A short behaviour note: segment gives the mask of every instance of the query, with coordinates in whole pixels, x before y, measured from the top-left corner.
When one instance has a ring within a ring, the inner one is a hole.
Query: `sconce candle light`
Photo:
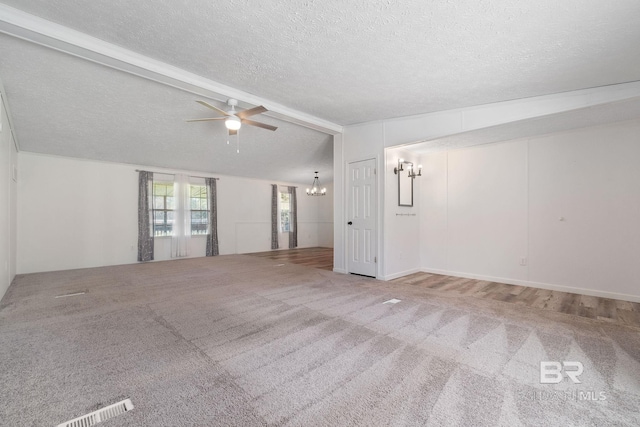
[[[398,174],[400,172],[404,171],[403,167],[404,161],[405,160],[401,158],[399,159],[398,160],[398,165],[395,169],[394,167],[394,174]]]
[[[406,164],[407,165],[408,173],[407,177],[414,179],[418,176],[421,176],[422,169],[422,165],[418,165],[417,168],[418,168],[418,172],[416,173],[412,162],[405,161],[404,159],[400,158],[398,161],[398,166],[394,168],[394,174],[398,174],[403,171],[404,171],[404,165]]]
[[[408,176],[411,178],[415,179],[417,176],[421,176],[422,166],[423,165],[418,165],[418,171],[417,175],[415,171],[413,168],[413,164],[410,164],[408,167],[409,171],[408,172]]]

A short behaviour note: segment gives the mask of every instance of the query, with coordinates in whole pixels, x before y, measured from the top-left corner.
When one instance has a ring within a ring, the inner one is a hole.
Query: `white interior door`
[[[348,272],[358,274],[375,277],[376,273],[377,252],[376,247],[377,241],[376,198],[375,159],[349,163],[348,170],[348,212],[347,216],[348,240]]]

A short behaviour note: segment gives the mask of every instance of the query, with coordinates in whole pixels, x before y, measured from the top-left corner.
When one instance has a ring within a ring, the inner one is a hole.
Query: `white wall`
[[[424,156],[425,175],[421,195],[420,239],[422,270],[603,296],[640,301],[640,265],[637,261],[640,250],[640,168],[636,165],[640,154],[640,120],[589,128],[533,138],[488,145]],[[526,265],[521,265],[521,258],[525,258]]]
[[[17,151],[13,138],[8,113],[6,109],[6,101],[5,97],[0,97],[0,223],[0,299],[4,296],[16,273],[16,216],[17,211],[16,204],[16,183],[13,179],[14,167],[17,171]],[[0,93],[4,93],[0,82]]]
[[[135,262],[137,254],[137,179],[134,167],[127,165],[93,162],[34,154],[23,151],[19,152],[20,172],[18,187],[18,274],[129,263]]]
[[[334,248],[334,223],[333,219],[334,211],[333,207],[334,207],[333,201],[334,189],[333,183],[326,183],[322,182],[324,187],[327,189],[327,196],[313,197],[313,198],[317,199],[317,211],[318,215],[317,220],[317,224],[318,246],[328,248]],[[299,197],[307,197],[305,191],[306,187],[304,187],[300,193]]]
[[[640,175],[640,120],[612,126],[586,129],[574,132],[529,140],[529,280],[535,283],[560,285],[608,293],[634,296],[640,302]]]
[[[384,191],[380,191],[384,186],[384,122],[371,122],[360,125],[345,127],[343,135],[335,135],[334,140],[334,218],[335,222],[334,237],[334,271],[344,273],[348,271],[347,260],[348,249],[346,240],[347,214],[346,208],[347,198],[347,178],[346,173],[349,163],[363,160],[374,159],[376,163],[377,174],[376,185],[377,209],[376,213],[378,225],[377,248],[378,253],[376,255],[378,259],[377,277],[381,277],[384,271],[383,258],[381,254],[383,250],[383,221]]]
[[[428,271],[636,301],[640,301],[640,267],[636,267],[640,245],[640,169],[635,164],[640,155],[640,121],[634,121],[561,132],[554,134],[422,156],[423,176],[417,183],[416,203],[417,221],[401,221],[395,217],[397,192],[393,167],[400,151],[407,158],[409,146],[402,148],[394,145],[416,139],[426,131],[424,126],[409,129],[402,120],[380,121],[346,127],[342,136],[336,136],[334,145],[335,189],[335,227],[335,271],[346,272],[347,243],[341,222],[346,222],[346,168],[349,162],[373,157],[384,164],[379,175],[380,243],[379,279],[389,279],[418,270]],[[411,250],[415,245],[412,235],[419,235],[418,259]],[[437,133],[441,122],[428,129]]]
[[[521,256],[526,256],[527,248],[527,172],[526,163],[527,145],[525,140],[511,143],[497,144],[450,152],[448,160],[448,213],[447,217],[448,243],[448,270],[455,272],[471,272],[485,276],[500,278],[526,279],[526,271],[519,265]]]
[[[413,207],[398,206],[398,176],[394,172],[400,158],[412,163],[416,166],[420,164],[420,159],[418,155],[407,151],[401,148],[391,148],[385,150],[385,167],[384,171],[385,183],[384,191],[385,195],[384,202],[384,270],[383,279],[388,280],[420,271],[420,237],[417,231],[419,227],[420,199],[420,187],[422,183],[422,177],[414,178],[414,194]],[[400,172],[400,179],[409,180],[405,165],[405,171]]]
[[[343,134],[334,136],[334,215],[336,226],[334,230],[334,271],[347,272],[347,248],[345,224],[347,220],[346,191],[347,181],[345,175],[349,162],[371,158],[375,158],[380,169],[384,169],[385,148],[393,148],[441,138],[471,131],[518,123],[520,121],[543,119],[589,107],[600,108],[608,104],[637,98],[640,88],[640,82],[621,84],[515,100],[396,118],[345,126]],[[397,273],[398,266],[393,260],[389,268],[385,267],[387,255],[395,253],[397,245],[393,244],[386,250],[384,246],[388,244],[382,236],[390,235],[384,231],[383,211],[387,206],[384,200],[388,195],[385,188],[385,170],[378,175],[379,236],[378,247],[379,255],[378,278],[390,277]],[[430,236],[441,244],[447,238],[445,229],[424,221],[424,215],[437,216],[447,215],[446,209],[439,205],[437,211],[430,209],[427,215],[422,211],[419,229],[428,230]],[[435,182],[422,181],[425,188],[430,187],[437,199],[427,201],[441,204],[446,198],[441,187],[442,181],[438,176]],[[437,249],[434,254],[423,247],[421,257],[426,257],[431,265],[443,267],[447,256]],[[552,120],[545,124],[551,129],[581,125],[586,122],[580,120],[566,123]],[[439,168],[447,166],[447,162],[442,165],[437,156],[423,160]],[[517,127],[503,128],[503,135],[508,135]],[[545,125],[541,120],[537,125]],[[520,268],[515,273],[522,273]],[[465,255],[458,253],[461,258]]]
[[[20,176],[18,187],[18,229],[19,243],[17,272],[26,273],[132,263],[137,262],[137,169],[145,168],[140,166],[75,159],[19,152]],[[270,250],[270,224],[271,182],[237,177],[221,176],[218,182],[218,224],[220,254],[246,253]],[[331,204],[331,198],[306,197],[303,184],[298,184],[298,247],[312,247],[320,245],[319,228],[330,226],[330,219],[320,213],[333,208],[319,209],[319,200]],[[170,259],[170,238],[155,238],[155,260]],[[206,242],[203,236],[191,238],[190,256],[204,256]],[[207,176],[203,173],[148,168],[160,172],[181,172],[198,176]],[[288,248],[288,238],[285,234],[280,238],[281,248]],[[273,182],[282,185],[293,185],[297,184]]]
[[[416,196],[420,201],[421,210],[419,218],[420,254],[420,267],[438,271],[447,269],[447,237],[448,189],[447,185],[448,169],[448,152],[440,152],[431,155],[422,157],[421,161],[423,165],[423,175],[421,185],[421,190]]]
[[[12,135],[10,147],[11,151],[11,169],[10,173],[12,176],[10,183],[9,217],[10,242],[9,243],[10,252],[9,273],[9,283],[11,283],[17,273],[17,237],[18,229],[17,225],[18,221],[18,213],[17,208],[18,204],[17,183],[19,177],[18,156],[17,145]],[[0,299],[2,293],[0,291]],[[15,174],[15,181],[13,178]]]
[[[334,135],[333,169],[334,173],[333,192],[333,209],[334,227],[333,231],[334,249],[333,269],[335,272],[346,273],[346,232],[345,228],[346,206],[345,181],[344,145],[343,134]]]

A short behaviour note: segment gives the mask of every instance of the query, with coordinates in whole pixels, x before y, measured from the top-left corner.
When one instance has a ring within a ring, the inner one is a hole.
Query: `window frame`
[[[208,234],[210,221],[209,216],[209,206],[208,189],[206,184],[195,184],[190,182],[189,187],[189,206],[191,230],[191,236],[205,236]],[[204,232],[194,232],[194,220],[193,213],[195,212],[199,212],[204,215],[205,219],[205,224],[197,224],[200,225],[204,225]],[[193,197],[193,191],[194,187],[201,187],[202,191],[200,197]],[[194,199],[199,200],[200,209],[192,209]],[[203,200],[205,208],[202,208],[202,204]]]
[[[152,207],[153,229],[154,238],[157,237],[171,237],[173,234],[173,222],[169,222],[168,216],[169,212],[175,212],[176,208],[170,209],[168,207],[167,198],[169,197],[173,198],[173,205],[175,208],[175,196],[174,183],[169,181],[153,181],[153,196],[152,194],[153,201]],[[156,215],[159,212],[163,212],[163,223],[159,225],[164,227],[165,232],[158,233],[156,228],[157,224]],[[162,186],[166,188],[164,195],[158,195],[156,192],[156,186]],[[156,198],[160,197],[163,198],[163,208],[157,208]],[[168,197],[168,189],[171,188],[172,195]],[[170,226],[170,231],[168,234],[167,232]]]
[[[174,231],[173,222],[175,219],[175,213],[173,220],[169,220],[169,213],[178,211],[178,200],[176,200],[175,186],[176,182],[166,178],[153,181],[152,198],[152,227],[154,238],[170,238],[174,236]],[[190,178],[189,187],[189,200],[187,208],[190,222],[190,231],[189,236],[194,237],[207,236],[210,231],[209,204],[208,189],[205,183],[194,183]],[[193,214],[199,212],[205,219],[205,223],[198,222],[199,227],[194,227],[194,219]],[[194,187],[201,187],[202,189],[199,197],[192,197]],[[166,187],[163,195],[156,194],[156,185]],[[198,200],[199,209],[192,209],[193,198]],[[162,223],[156,222],[156,214],[162,212]],[[162,198],[162,207],[157,209],[157,198]],[[172,198],[173,209],[168,208],[169,204],[167,202],[167,198]],[[164,229],[164,231],[157,232],[156,225]],[[172,195],[168,195],[170,188]]]
[[[278,227],[280,233],[288,233],[292,232],[293,225],[291,219],[291,193],[288,192],[288,190],[279,190],[278,207],[278,216],[279,220]],[[288,210],[288,229],[284,230],[282,204],[283,206],[283,196],[286,196],[288,199],[287,203],[289,207]]]

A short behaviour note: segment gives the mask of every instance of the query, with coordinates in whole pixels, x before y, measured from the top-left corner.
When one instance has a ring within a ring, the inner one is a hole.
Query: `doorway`
[[[353,162],[348,164],[347,225],[348,246],[347,251],[347,272],[376,278],[377,250],[377,220],[376,163],[375,158],[361,161]]]

